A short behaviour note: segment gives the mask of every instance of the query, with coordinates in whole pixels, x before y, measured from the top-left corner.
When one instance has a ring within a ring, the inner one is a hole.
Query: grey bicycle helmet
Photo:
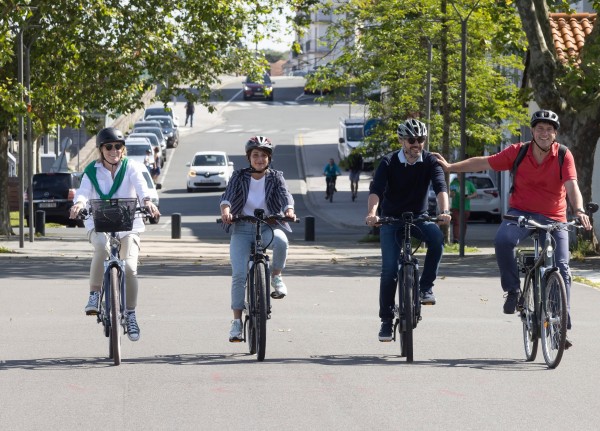
[[[411,118],[402,123],[399,124],[397,128],[397,133],[400,138],[421,137],[427,137],[427,129],[426,125],[422,122],[418,120]]]
[[[96,147],[99,148],[104,144],[109,143],[114,143],[119,142],[125,145],[125,139],[123,133],[119,130],[110,126],[99,131],[96,137]]]
[[[254,149],[260,149],[268,153],[269,157],[272,157],[273,146],[269,138],[262,136],[254,136],[248,140],[245,146],[245,152],[248,157],[250,152]]]
[[[533,128],[537,123],[542,122],[546,122],[554,126],[557,131],[560,127],[558,115],[552,111],[548,110],[540,110],[532,114],[530,122],[530,126]]]

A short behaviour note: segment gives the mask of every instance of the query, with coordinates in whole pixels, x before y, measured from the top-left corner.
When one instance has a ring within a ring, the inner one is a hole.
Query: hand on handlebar
[[[585,230],[590,230],[592,229],[592,225],[591,225],[589,216],[585,213],[578,213],[577,216],[580,222],[583,226]]]
[[[379,221],[379,217],[376,215],[367,215],[367,216],[365,219],[366,224],[369,226],[375,226],[377,225]]]
[[[77,219],[80,213],[84,208],[84,204],[80,202],[76,202],[70,209],[69,216],[70,219]]]

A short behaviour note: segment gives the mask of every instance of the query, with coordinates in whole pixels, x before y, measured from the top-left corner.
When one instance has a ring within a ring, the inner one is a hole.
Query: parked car
[[[144,126],[146,127],[136,127],[132,130],[132,134],[145,133],[152,133],[156,135],[160,143],[160,145],[164,153],[166,153],[167,147],[167,142],[161,127],[150,127]]]
[[[166,115],[170,116],[173,120],[174,124],[179,128],[179,117],[174,115],[173,110],[170,103],[169,103],[166,108],[162,104],[158,105],[154,105],[145,109],[143,117],[145,119],[150,116],[162,116]]]
[[[477,197],[471,200],[471,205],[470,220],[483,219],[489,223],[496,222],[500,222],[501,218],[501,200],[499,191],[494,181],[491,176],[485,173],[466,173],[465,177],[473,183],[477,190]],[[450,184],[456,178],[456,174],[450,174]]]
[[[32,188],[32,198],[34,215],[37,210],[41,210],[45,211],[45,218],[46,222],[53,222],[66,225],[72,227],[78,226],[83,227],[83,221],[70,219],[69,214],[70,209],[73,205],[73,200],[76,189],[80,187],[82,173],[60,172],[55,173],[41,173],[33,175]],[[24,215],[27,226],[29,226],[29,211],[30,193],[26,193],[24,205],[25,214]]]
[[[234,170],[234,164],[228,158],[227,154],[222,151],[202,151],[195,154],[191,162],[186,164],[189,168],[187,179],[187,192],[193,192],[194,190],[209,189],[226,189]]]
[[[253,75],[249,75],[243,83],[243,99],[248,100],[252,98],[263,98],[272,101],[274,98],[274,94],[273,85],[276,82],[272,82],[268,74],[264,74],[261,80],[259,76]]]
[[[146,121],[155,121],[160,123],[160,127],[162,128],[163,134],[166,138],[168,148],[174,148],[178,146],[179,142],[179,129],[175,125],[172,118],[169,116],[150,116],[146,117]]]
[[[154,184],[150,174],[146,171],[144,171],[143,174],[146,180],[149,191],[150,196],[152,201],[157,208],[159,208],[159,198],[157,190],[161,190],[162,186],[161,184]],[[154,217],[148,216],[148,221],[152,224],[157,224],[160,219],[160,215]]]
[[[148,151],[150,151],[151,157],[151,162],[153,162],[153,149],[151,144],[147,141],[145,142],[126,142],[127,156],[128,159],[133,160],[143,165]]]
[[[159,148],[159,152],[161,159],[161,169],[164,165],[164,161],[165,163],[167,159],[167,151],[161,147],[160,143],[157,136],[152,133],[130,133],[126,139],[126,143],[131,140],[144,139],[149,141],[153,148],[157,147]]]

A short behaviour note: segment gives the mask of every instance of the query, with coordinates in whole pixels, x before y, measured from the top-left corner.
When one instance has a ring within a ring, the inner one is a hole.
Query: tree
[[[426,117],[427,69],[431,70],[432,110],[430,144],[435,149],[443,148],[449,152],[451,148],[459,145],[460,90],[460,23],[457,10],[463,17],[476,2],[462,2],[451,7],[452,1],[426,0],[391,0],[376,2],[352,0],[337,11],[345,17],[332,32],[331,40],[346,41],[343,54],[330,66],[335,69],[335,76],[328,85],[334,88],[351,85],[355,88],[357,97],[363,97],[379,86],[383,97],[367,100],[369,116],[382,118],[387,125],[382,136],[375,136],[369,150],[378,153],[386,150],[379,147],[377,143],[390,143],[391,149],[396,145],[395,124],[409,116]],[[515,83],[514,71],[523,68],[520,55],[524,50],[522,35],[514,8],[503,2],[482,0],[469,19],[467,86],[467,117],[468,155],[480,155],[484,147],[499,145],[506,130],[516,131],[526,117],[519,99],[519,90]],[[432,49],[432,61],[428,60],[428,47]]]
[[[533,97],[539,106],[556,112],[560,119],[560,141],[569,147],[573,154],[577,168],[579,185],[585,202],[590,202],[594,155],[600,134],[600,26],[596,24],[591,33],[585,39],[585,44],[578,57],[571,58],[566,62],[559,61],[551,31],[548,4],[543,0],[517,0],[516,3],[527,39],[529,52],[528,79],[533,91]],[[599,3],[595,0],[594,9],[599,10]]]
[[[254,69],[263,64],[245,44],[252,46],[258,41],[278,31],[275,14],[282,14],[286,4],[290,4],[293,10],[303,11],[313,0],[249,0],[242,2],[225,2],[221,0],[189,0],[183,1],[139,0],[6,0],[0,7],[0,139],[0,235],[11,234],[7,197],[7,139],[9,131],[16,135],[17,115],[29,116],[34,123],[34,136],[51,131],[57,125],[78,126],[83,119],[91,132],[99,126],[95,113],[129,113],[142,106],[142,95],[153,86],[162,85],[159,99],[165,103],[175,96],[182,95],[193,100],[208,103],[211,85],[219,81],[219,75]],[[22,31],[31,67],[31,112],[20,99],[24,89],[17,84],[17,34]],[[257,31],[268,27],[268,32]]]

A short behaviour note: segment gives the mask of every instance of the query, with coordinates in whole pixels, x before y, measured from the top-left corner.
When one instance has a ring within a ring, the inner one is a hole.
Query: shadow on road
[[[545,364],[512,359],[480,358],[448,359],[434,359],[414,362],[409,365],[400,355],[358,355],[315,355],[304,357],[266,358],[264,364],[270,364],[290,363],[326,366],[402,366],[465,368],[482,370],[515,372],[516,371],[538,371],[547,370]],[[196,353],[190,354],[160,355],[137,358],[123,358],[123,365],[147,364],[194,365],[233,365],[256,361],[255,355],[235,353]],[[83,358],[67,357],[65,358],[53,358],[6,360],[0,362],[0,371],[15,369],[28,370],[62,370],[78,368],[85,369],[109,367],[113,365],[112,360],[107,358]]]

